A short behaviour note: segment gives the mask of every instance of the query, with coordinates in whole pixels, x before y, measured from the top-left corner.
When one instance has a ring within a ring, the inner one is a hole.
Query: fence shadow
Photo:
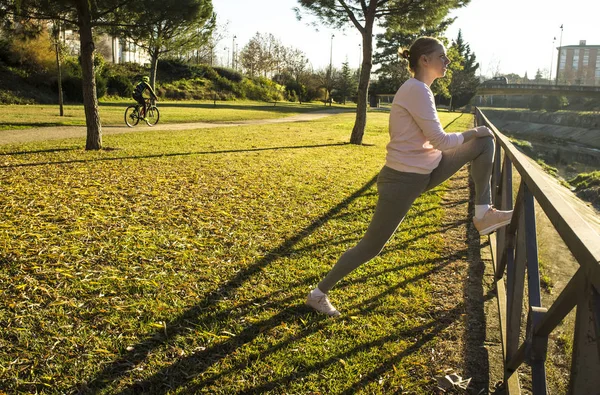
[[[472,388],[489,389],[489,361],[488,352],[485,346],[486,334],[485,302],[493,297],[493,295],[484,295],[484,264],[480,253],[481,249],[481,239],[479,234],[472,223],[472,214],[474,210],[474,185],[471,178],[469,184],[468,224],[466,228],[466,238],[468,245],[467,251],[468,267],[468,274],[463,288],[464,293],[466,320],[466,326],[463,341],[465,348],[464,363],[465,369],[464,376],[472,378],[471,383]]]

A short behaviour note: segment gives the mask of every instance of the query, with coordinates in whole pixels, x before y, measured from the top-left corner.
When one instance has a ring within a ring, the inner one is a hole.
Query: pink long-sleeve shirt
[[[398,90],[393,101],[390,114],[389,127],[390,141],[387,146],[386,166],[398,171],[423,174],[429,174],[437,167],[442,157],[442,151],[456,147],[462,144],[464,139],[461,134],[449,134],[444,131],[437,114],[433,93],[426,84],[414,78],[410,78]]]

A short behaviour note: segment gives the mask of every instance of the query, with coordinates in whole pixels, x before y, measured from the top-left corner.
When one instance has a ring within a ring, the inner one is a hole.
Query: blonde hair
[[[413,42],[409,49],[405,49],[399,48],[398,53],[401,57],[408,61],[408,67],[409,71],[413,74],[417,71],[418,67],[418,61],[422,55],[428,55],[436,50],[442,43],[437,39],[433,37],[420,37]]]

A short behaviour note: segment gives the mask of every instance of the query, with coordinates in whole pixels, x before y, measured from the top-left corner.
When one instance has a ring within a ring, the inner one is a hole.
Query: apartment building
[[[587,45],[585,40],[581,40],[579,45],[570,45],[557,48],[559,52],[558,59],[558,64],[556,76],[557,84],[568,85],[579,85],[600,86],[600,45]]]

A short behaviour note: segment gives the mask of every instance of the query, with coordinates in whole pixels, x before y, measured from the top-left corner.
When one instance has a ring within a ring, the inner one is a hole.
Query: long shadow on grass
[[[481,259],[480,250],[480,235],[471,223],[466,230],[466,238],[468,242],[468,276],[463,287],[466,304],[466,317],[467,327],[464,333],[465,354],[464,356],[465,376],[472,378],[472,388],[489,388],[489,360],[487,348],[485,347],[486,335],[485,301],[494,295],[484,295],[484,266]],[[469,206],[470,220],[474,209],[474,187],[471,181]]]
[[[77,151],[82,149],[78,148],[72,147],[74,148],[53,148],[41,150],[26,151],[6,152],[0,152],[0,156],[19,155],[33,154],[40,153],[51,153],[69,151]]]
[[[297,146],[265,147],[261,148],[250,148],[235,150],[201,151],[177,153],[167,153],[148,155],[129,156],[101,158],[58,161],[52,162],[51,161],[43,162],[25,163],[5,165],[0,166],[0,168],[11,168],[26,167],[41,166],[93,162],[106,161],[129,160],[144,159],[163,158],[181,156],[204,155],[209,155],[231,153],[236,153],[255,152],[275,150],[286,150],[312,148],[317,148],[348,145],[350,143],[331,143],[329,144],[321,144]],[[5,155],[10,155],[13,153],[5,153]]]
[[[402,352],[384,361],[377,368],[366,374],[361,375],[359,380],[346,389],[342,394],[353,394],[370,382],[378,380],[384,373],[391,370],[404,358],[414,353],[434,339],[460,316],[460,312],[464,311],[464,306],[458,305],[454,309],[444,312],[435,313],[427,323],[419,326],[407,329],[402,329],[369,342],[359,344],[351,349],[314,364],[306,369],[285,376],[277,379],[238,393],[243,394],[258,394],[278,389],[285,389],[287,384],[307,376],[312,373],[321,371],[332,365],[339,364],[341,360],[347,360],[360,353],[373,349],[383,348],[388,343],[392,343],[404,338],[413,338],[417,340]],[[201,390],[203,387],[196,386],[190,389],[190,393]]]
[[[218,372],[211,372],[210,368],[227,357],[232,355],[243,346],[252,342],[262,333],[273,329],[283,322],[292,323],[299,320],[305,308],[282,308],[294,297],[289,297],[282,301],[278,301],[273,307],[279,306],[280,312],[266,320],[252,324],[235,336],[184,359],[178,361],[153,376],[126,389],[122,394],[143,392],[164,393],[178,388],[187,394],[210,390],[210,386],[217,385],[220,379],[246,370],[258,359],[264,360],[269,356],[322,329],[326,326],[322,318],[317,322],[292,337],[269,346],[254,357],[250,356],[246,360],[239,362],[235,361]],[[260,393],[277,388],[284,388],[290,381],[300,379],[338,362],[340,358],[350,358],[355,354],[410,336],[418,340],[405,351],[393,357],[362,378],[352,388],[360,387],[380,376],[382,372],[390,370],[394,364],[416,351],[433,339],[444,329],[459,317],[463,307],[459,306],[453,311],[443,313],[445,317],[437,317],[428,324],[382,337],[371,342],[359,344],[349,351],[310,366],[305,366],[291,374],[265,383],[240,393]],[[367,314],[376,309],[381,312],[382,302],[386,296],[394,293],[408,285],[423,280],[459,259],[464,259],[467,251],[461,250],[448,255],[410,264],[400,265],[393,270],[400,271],[409,267],[433,264],[432,268],[427,271],[406,279],[383,291],[378,295],[346,308],[349,314]],[[350,280],[353,284],[366,282],[371,276]],[[457,221],[447,225],[447,228],[461,226],[465,221]],[[191,384],[191,376],[201,380]],[[374,275],[384,274],[388,271],[383,271]],[[213,321],[219,317],[210,317]]]
[[[460,115],[455,118],[446,125],[445,124],[444,129],[446,129],[450,126],[455,122],[461,118],[462,118],[465,113],[461,113]]]
[[[376,182],[377,174],[372,179],[351,195],[307,226],[294,236],[289,238],[252,265],[238,271],[234,277],[229,280],[179,317],[165,324],[170,337],[166,340],[162,330],[147,335],[146,338],[104,369],[80,388],[81,393],[99,393],[107,386],[125,376],[129,370],[145,360],[152,351],[169,343],[169,339],[174,339],[201,325],[210,316],[211,321],[226,320],[232,311],[222,311],[211,314],[211,310],[219,300],[229,297],[235,297],[235,292],[249,279],[258,274],[277,259],[291,255],[294,246],[313,233],[333,217],[346,208],[355,200],[368,191]],[[181,359],[142,382],[137,383],[134,388],[127,388],[123,393],[137,393],[151,387],[154,394],[171,391],[175,388],[184,385],[189,378],[201,374],[234,351],[253,340],[264,331],[272,328],[287,320],[294,319],[298,313],[295,309],[283,310],[268,320],[250,325],[237,335],[186,358]],[[278,300],[279,304],[285,306],[286,301]],[[269,297],[276,300],[275,293]]]
[[[238,348],[254,340],[261,332],[270,330],[283,322],[292,323],[299,320],[306,308],[289,308],[281,311],[269,319],[252,325],[246,328],[234,338],[213,346],[182,361],[177,362],[158,374],[143,382],[137,383],[122,394],[130,392],[138,393],[151,391],[155,393],[169,392],[167,388],[161,389],[157,388],[169,381],[168,388],[172,391],[175,387],[186,386],[186,378],[201,375],[209,369],[212,365],[228,355],[232,355]],[[413,352],[434,338],[438,332],[450,324],[452,320],[436,317],[430,323],[406,330],[401,330],[394,334],[386,336],[370,342],[360,344],[349,351],[293,373],[294,374],[263,384],[258,387],[240,393],[259,393],[285,384],[292,380],[299,379],[335,363],[339,363],[339,358],[349,358],[356,354],[374,347],[378,348],[389,342],[396,341],[400,338],[421,336],[424,332],[428,334],[424,340],[419,340],[405,352],[393,358],[395,360]],[[327,327],[327,319],[322,316],[318,316],[315,323],[303,329],[294,336],[262,350],[259,355],[238,363],[216,373],[206,373],[206,377],[202,376],[202,380],[184,388],[183,393],[195,393],[208,390],[208,386],[215,385],[220,378],[243,371],[258,359],[264,360],[270,355]],[[373,310],[384,295],[390,293],[386,291],[378,296],[368,300],[368,306],[363,306],[357,311],[347,308],[353,314],[367,314]],[[428,272],[409,278],[397,285],[394,289],[398,289],[422,279],[442,269],[437,265]],[[446,265],[463,256],[464,253],[433,259],[434,263],[445,262],[440,265]],[[279,301],[278,305],[284,305],[294,297],[290,297],[283,301]],[[445,325],[430,333],[429,327]],[[448,311],[448,316],[455,318],[459,315]]]

